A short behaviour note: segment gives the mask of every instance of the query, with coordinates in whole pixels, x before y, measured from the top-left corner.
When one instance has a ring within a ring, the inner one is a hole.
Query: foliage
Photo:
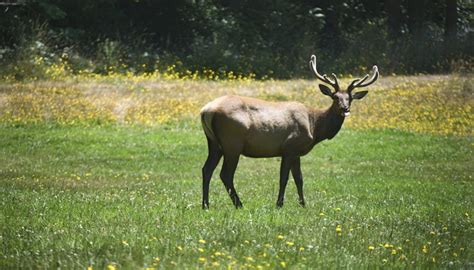
[[[457,71],[467,69],[472,72],[473,54],[472,14],[473,6],[469,1],[458,1],[456,35],[450,37],[445,29],[446,3],[441,0],[432,1],[421,8],[417,6],[424,1],[399,1],[400,11],[397,27],[391,31],[388,22],[392,15],[385,7],[387,0],[307,1],[285,0],[246,1],[206,0],[172,1],[167,0],[151,1],[108,0],[102,1],[88,0],[84,1],[32,0],[25,4],[7,8],[0,19],[0,75],[13,76],[18,79],[47,77],[43,70],[63,60],[74,74],[90,71],[104,75],[110,71],[140,73],[166,70],[171,65],[194,72],[210,69],[218,73],[254,74],[258,77],[285,78],[310,76],[306,64],[311,53],[318,53],[323,69],[346,74],[356,72],[375,63],[386,73],[405,73]],[[42,62],[33,61],[45,54],[50,56]],[[44,48],[30,49],[39,43],[43,44]]]

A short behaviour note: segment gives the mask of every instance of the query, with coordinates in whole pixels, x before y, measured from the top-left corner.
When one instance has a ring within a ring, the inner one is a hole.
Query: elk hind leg
[[[228,155],[224,154],[224,160],[220,176],[233,203],[236,208],[240,208],[243,206],[235,189],[234,184],[234,176],[238,163],[240,154],[232,155]]]
[[[204,209],[209,209],[209,188],[210,182],[212,175],[220,160],[222,156],[222,153],[218,145],[218,144],[207,138],[208,144],[208,156],[206,161],[202,169],[202,177],[203,181],[202,192],[203,192],[202,207]]]

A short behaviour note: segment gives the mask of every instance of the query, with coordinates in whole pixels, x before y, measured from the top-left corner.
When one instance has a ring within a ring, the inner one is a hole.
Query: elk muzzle
[[[348,107],[343,107],[342,110],[342,114],[345,118],[346,117],[350,116],[350,108]]]

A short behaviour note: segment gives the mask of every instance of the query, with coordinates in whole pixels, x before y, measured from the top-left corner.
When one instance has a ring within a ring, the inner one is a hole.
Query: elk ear
[[[369,92],[367,91],[359,91],[361,92],[357,92],[352,95],[352,98],[355,99],[361,99],[366,96],[366,94]]]
[[[332,97],[333,95],[331,89],[325,85],[321,84],[319,84],[320,91],[325,95]]]

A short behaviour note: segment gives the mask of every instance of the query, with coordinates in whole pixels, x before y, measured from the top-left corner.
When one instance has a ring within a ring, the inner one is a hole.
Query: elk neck
[[[336,136],[341,128],[345,118],[341,113],[336,102],[334,101],[331,106],[326,109],[322,110],[313,109],[311,113],[311,117],[313,124],[313,131],[315,143],[319,142],[326,139],[331,139]]]

